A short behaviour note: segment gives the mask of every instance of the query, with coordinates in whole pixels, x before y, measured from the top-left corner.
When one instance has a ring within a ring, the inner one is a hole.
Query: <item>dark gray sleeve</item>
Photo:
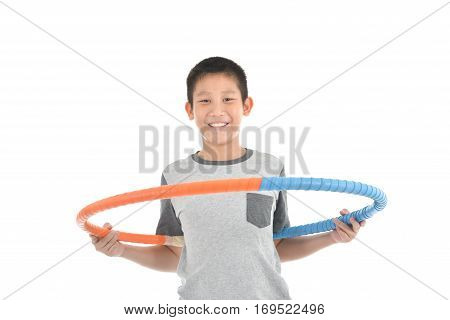
[[[181,227],[181,223],[176,214],[174,208],[172,204],[171,199],[161,199],[160,219],[156,230],[156,234],[158,235],[179,236],[183,236],[184,234]],[[161,185],[168,185],[163,173],[161,176]]]
[[[276,208],[274,213],[273,224],[273,233],[276,233],[280,231],[284,228],[286,227],[290,227],[290,223],[288,215],[287,198],[287,191],[285,190],[280,190],[279,192],[279,196],[276,204]],[[280,173],[280,176],[285,176],[285,175],[284,165]]]

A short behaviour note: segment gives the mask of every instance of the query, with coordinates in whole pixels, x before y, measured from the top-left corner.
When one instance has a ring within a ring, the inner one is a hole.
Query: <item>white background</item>
[[[4,313],[57,316],[46,309],[51,307],[77,318],[95,314],[116,318],[123,318],[120,306],[124,303],[165,301],[175,303],[180,282],[176,275],[147,269],[125,259],[108,257],[96,252],[87,235],[74,223],[77,212],[88,203],[116,194],[159,185],[162,167],[201,148],[200,142],[183,137],[178,145],[173,144],[173,131],[181,124],[138,94],[133,89],[198,132],[184,111],[187,73],[198,61],[214,55],[232,59],[247,71],[249,94],[256,102],[250,117],[244,118],[243,126],[261,126],[350,67],[352,68],[268,125],[288,129],[295,126],[298,139],[304,127],[311,127],[302,150],[309,172],[303,172],[289,143],[247,141],[247,147],[271,153],[285,161],[287,176],[307,176],[354,180],[378,186],[386,192],[389,202],[385,210],[372,218],[351,243],[333,245],[304,259],[282,264],[282,274],[288,283],[293,300],[303,303],[329,303],[328,317],[371,318],[386,314],[441,317],[448,316],[449,279],[448,200],[450,148],[450,76],[450,4],[393,41],[388,42],[443,5],[444,1],[410,2],[315,1],[313,5],[294,1],[265,1],[249,3],[228,0],[223,2],[199,1],[178,2],[118,1],[6,1],[0,4],[0,200],[0,294]],[[328,217],[337,216],[343,207],[352,211],[370,203],[366,199],[339,194],[291,192],[287,202],[292,226],[322,220],[317,212]],[[158,169],[150,173],[139,173],[139,128],[142,124],[161,127]],[[154,201],[119,225],[117,230],[153,234],[159,217],[159,202]],[[102,212],[96,221],[116,223],[143,204]],[[162,126],[170,126],[170,136],[163,137]],[[115,310],[105,309],[114,302]]]

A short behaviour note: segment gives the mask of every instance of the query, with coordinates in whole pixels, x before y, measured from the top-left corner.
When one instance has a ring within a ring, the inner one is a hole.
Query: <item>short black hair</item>
[[[238,64],[231,60],[223,57],[210,57],[203,60],[196,64],[191,70],[187,78],[187,98],[193,109],[193,94],[195,86],[197,81],[201,79],[208,74],[215,73],[223,73],[233,78],[236,82],[241,94],[242,102],[244,103],[248,96],[247,81],[246,75],[244,71]]]

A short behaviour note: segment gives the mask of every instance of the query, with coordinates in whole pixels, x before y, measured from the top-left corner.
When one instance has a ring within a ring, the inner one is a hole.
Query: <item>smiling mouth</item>
[[[223,128],[229,126],[229,122],[225,122],[221,123],[212,123],[208,124],[209,127],[216,128]]]

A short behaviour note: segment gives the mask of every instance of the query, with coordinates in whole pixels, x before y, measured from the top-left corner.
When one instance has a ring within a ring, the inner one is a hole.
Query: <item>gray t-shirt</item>
[[[175,236],[184,236],[185,245],[182,250],[177,271],[182,283],[178,288],[179,299],[249,299],[253,300],[266,299],[281,299],[290,300],[288,286],[281,274],[281,263],[273,241],[273,233],[290,226],[287,209],[286,191],[272,191],[232,192],[187,196],[161,200],[161,212],[156,234]],[[284,176],[284,166],[281,160],[269,154],[246,148],[246,153],[238,159],[219,161],[212,161],[201,158],[196,153],[168,165],[162,172],[161,184],[174,184],[193,181],[217,179],[270,176]]]

